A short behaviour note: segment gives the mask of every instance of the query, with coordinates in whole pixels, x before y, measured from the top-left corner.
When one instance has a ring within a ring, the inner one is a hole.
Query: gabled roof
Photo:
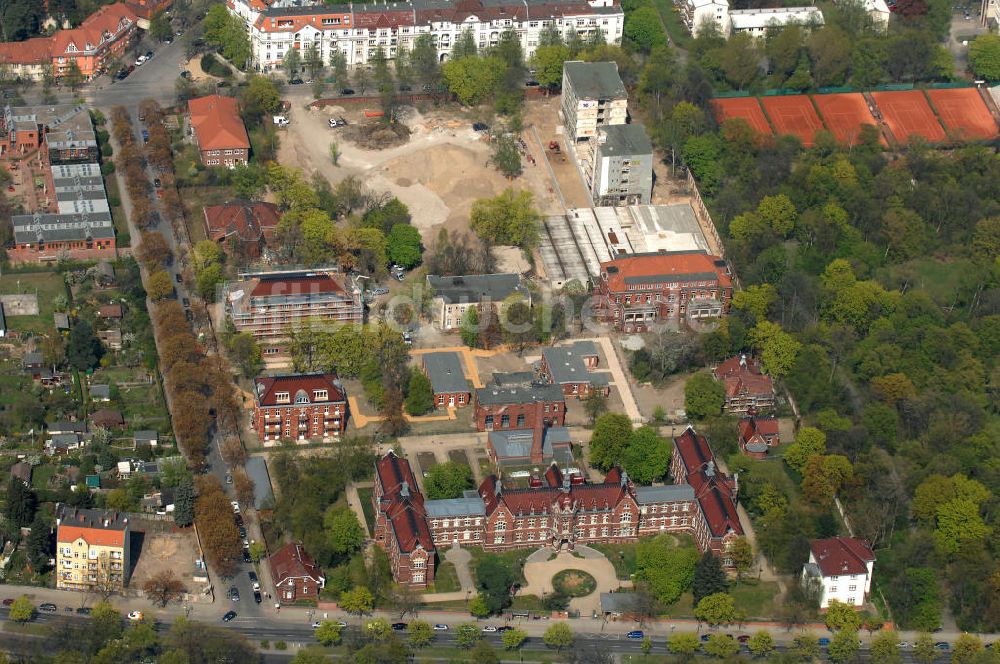
[[[300,543],[292,542],[282,547],[270,556],[271,573],[276,586],[292,578],[309,578],[321,585],[325,582],[321,569],[316,565]]]
[[[467,303],[480,303],[486,301],[500,303],[512,294],[520,292],[526,297],[530,296],[527,289],[521,285],[520,275],[511,273],[497,273],[499,274],[449,276],[427,275],[427,283],[433,290],[434,298],[441,298],[446,304]]]
[[[477,388],[475,392],[477,402],[482,406],[503,405],[530,404],[535,402],[552,403],[565,403],[565,396],[558,385],[533,385],[526,387],[493,387]]]
[[[242,242],[255,242],[272,233],[280,221],[280,214],[276,205],[272,203],[236,200],[219,205],[205,206],[204,213],[209,240],[217,241],[230,237],[235,237]]]
[[[125,534],[129,530],[127,514],[109,511],[78,508],[60,504],[55,511],[58,523],[57,540],[64,543],[71,543],[82,537],[90,546],[104,546],[123,547],[125,540]]]
[[[197,136],[200,150],[235,149],[250,149],[250,144],[245,127],[239,115],[235,98],[211,95],[189,100],[188,107],[192,125]]]
[[[556,503],[563,509],[575,504],[579,509],[590,511],[613,510],[628,494],[627,479],[614,468],[610,471],[602,484],[572,484],[568,475],[564,477],[555,465],[551,465],[546,472],[547,486],[513,489],[504,488],[496,475],[491,475],[480,485],[479,493],[486,506],[487,514],[492,514],[502,507],[515,515],[542,514],[548,513]]]
[[[424,354],[422,358],[424,368],[431,383],[434,395],[445,394],[466,393],[470,392],[469,383],[465,377],[460,356],[456,352],[445,351]]]
[[[120,411],[112,409],[100,409],[91,414],[90,419],[95,425],[102,426],[121,426],[125,423],[123,415]]]
[[[766,438],[780,435],[777,418],[771,417],[748,417],[740,420],[738,425],[739,437],[740,441],[749,441],[754,435],[759,435]]]
[[[96,313],[98,317],[107,318],[119,319],[123,317],[123,307],[119,304],[107,304],[98,308]]]
[[[554,384],[558,385],[574,383],[588,383],[598,386],[608,386],[607,374],[591,372],[583,362],[584,357],[597,355],[596,348],[591,341],[580,341],[570,345],[545,348],[542,353]]]
[[[731,531],[741,536],[743,532],[733,497],[733,481],[718,468],[707,440],[689,427],[679,436],[674,438],[674,446],[686,468],[687,482],[691,486],[711,532],[714,537],[723,537]]]
[[[868,574],[867,563],[875,561],[875,556],[870,546],[866,541],[856,538],[834,537],[826,539],[810,540],[810,547],[812,555],[823,576],[858,575]]]
[[[613,292],[626,292],[628,285],[679,283],[687,281],[718,281],[720,287],[728,287],[733,284],[724,260],[700,250],[694,251],[662,252],[629,255],[610,261],[601,263],[602,278],[606,278],[609,290]]]
[[[135,23],[137,17],[133,11],[123,3],[120,2],[102,7],[92,14],[77,29],[63,30],[57,31],[52,38],[52,52],[53,56],[74,55],[69,49],[70,43],[75,46],[76,51],[87,51],[96,49],[102,42],[113,39],[119,31],[127,29],[131,24]]]
[[[731,357],[722,362],[713,372],[716,378],[724,383],[727,398],[732,398],[741,394],[774,396],[773,380],[770,376],[761,373],[759,361],[755,358],[740,355]]]
[[[259,377],[254,379],[254,390],[257,406],[262,407],[285,406],[295,406],[298,397],[304,397],[307,405],[342,403],[346,400],[336,374],[332,373],[322,374],[315,374],[296,374],[266,377]],[[288,392],[290,401],[279,403],[276,398],[277,392]],[[327,400],[320,400],[314,397],[315,390],[327,390]]]
[[[375,462],[376,479],[382,491],[379,509],[385,514],[387,522],[400,552],[405,554],[412,553],[418,546],[429,552],[434,552],[434,545],[426,519],[427,515],[424,505],[424,497],[418,488],[408,461],[399,457],[391,450]]]

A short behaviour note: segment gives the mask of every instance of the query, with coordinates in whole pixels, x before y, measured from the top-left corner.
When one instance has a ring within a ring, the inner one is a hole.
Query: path
[[[525,586],[520,592],[526,595],[533,595],[543,597],[553,592],[552,580],[555,574],[567,569],[576,569],[589,573],[596,581],[596,589],[586,596],[572,599],[569,608],[574,611],[580,611],[581,615],[586,615],[595,610],[600,610],[600,592],[608,592],[630,586],[630,582],[619,580],[612,564],[600,552],[582,545],[578,545],[575,554],[561,550],[555,558],[549,559],[553,552],[548,548],[542,548],[527,558],[524,566]]]
[[[470,567],[472,556],[468,550],[455,543],[445,554],[446,561],[451,562],[455,567],[457,576],[463,592],[475,592],[475,586]]]
[[[378,415],[366,415],[362,413],[357,398],[353,396],[348,396],[348,402],[350,411],[350,415],[356,428],[363,428],[370,423],[380,422],[384,420],[384,416]],[[447,414],[418,416],[412,416],[404,412],[403,416],[406,421],[413,423],[419,423],[454,420],[457,419],[456,408],[447,408]]]
[[[347,501],[349,506],[354,513],[358,521],[364,529],[368,538],[374,537],[374,533],[368,532],[367,522],[358,492],[358,484],[352,483],[347,486],[345,493]],[[359,484],[362,486],[368,488],[373,484],[369,482]]]
[[[607,365],[608,370],[614,379],[613,383],[618,389],[626,414],[633,423],[644,423],[645,419],[641,413],[634,395],[631,389],[631,385],[622,367],[615,349],[610,339],[606,337],[595,337],[588,339],[576,339],[572,341],[590,341],[601,346]]]

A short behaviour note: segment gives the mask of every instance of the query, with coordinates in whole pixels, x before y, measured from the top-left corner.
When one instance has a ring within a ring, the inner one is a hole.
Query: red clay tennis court
[[[948,89],[928,90],[927,94],[949,134],[956,137],[974,140],[995,138],[998,134],[997,125],[983,101],[978,90],[974,88],[961,88],[959,89]]]
[[[837,93],[833,94],[815,95],[813,99],[824,121],[837,140],[848,145],[856,144],[863,125],[878,126],[868,107],[867,103],[862,94],[858,93]]]
[[[807,148],[815,145],[814,137],[816,132],[824,129],[822,122],[816,112],[808,96],[804,95],[762,97],[762,104],[764,108],[779,134],[791,134],[797,136]]]
[[[772,131],[763,112],[760,107],[758,100],[754,97],[740,97],[738,98],[725,98],[712,100],[715,106],[717,120],[721,123],[727,120],[737,118],[745,120],[754,131],[763,135],[770,136]]]
[[[872,97],[878,106],[887,125],[894,136],[900,143],[906,143],[915,136],[919,136],[931,142],[939,142],[945,140],[945,133],[924,96],[923,92],[915,90],[906,91],[872,92]]]

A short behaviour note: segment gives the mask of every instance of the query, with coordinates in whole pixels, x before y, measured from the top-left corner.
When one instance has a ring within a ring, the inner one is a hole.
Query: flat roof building
[[[496,273],[498,274],[446,276],[427,275],[427,284],[432,290],[432,320],[437,327],[443,330],[447,330],[460,328],[466,311],[472,306],[498,305],[512,295],[521,294],[530,306],[531,298],[530,291],[522,283],[519,275],[512,273]]]
[[[623,125],[628,121],[627,92],[621,79],[616,62],[595,62],[569,61],[564,63],[560,112],[566,131],[567,141],[576,142],[596,136],[598,127],[606,125]]]
[[[594,204],[598,206],[609,206],[647,204],[651,202],[653,179],[653,147],[644,126],[640,124],[609,124],[598,129],[595,137],[586,144],[577,147],[577,152]]]

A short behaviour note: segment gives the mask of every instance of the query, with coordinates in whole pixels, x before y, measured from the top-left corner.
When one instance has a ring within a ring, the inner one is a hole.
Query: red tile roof
[[[256,242],[271,237],[280,220],[280,214],[276,205],[266,202],[232,201],[219,205],[205,206],[204,211],[208,236],[215,242],[234,235],[242,242]]]
[[[410,553],[416,549],[418,545],[428,552],[434,552],[433,540],[428,527],[423,495],[418,488],[408,461],[398,456],[391,450],[376,462],[376,479],[382,490],[380,509],[385,513],[387,521],[401,553]]]
[[[57,538],[59,542],[66,543],[70,543],[82,538],[91,546],[123,547],[124,538],[124,531],[118,531],[61,525],[58,529],[58,533]]]
[[[107,304],[109,305],[104,305],[98,308],[97,315],[102,318],[112,318],[119,319],[123,317],[123,307],[119,304]]]
[[[320,273],[312,276],[292,277],[261,278],[251,291],[250,296],[255,297],[283,296],[328,293],[340,293],[346,295],[346,291],[341,283],[330,274]]]
[[[690,281],[717,281],[720,287],[730,287],[732,283],[731,277],[727,274],[725,265],[721,258],[701,252],[674,252],[666,253],[636,254],[601,263],[602,278],[606,278],[609,291],[614,292],[627,292],[627,283],[642,283],[642,279],[647,279],[652,283],[670,280],[679,282]]]
[[[38,37],[19,42],[0,42],[0,65],[37,65],[51,62],[52,56],[52,37]]]
[[[269,557],[271,568],[272,579],[277,586],[291,578],[309,578],[322,585],[324,581],[321,570],[312,560],[300,543],[293,542],[285,545]]]
[[[757,359],[744,356],[734,356],[727,359],[715,369],[714,374],[716,378],[724,383],[727,398],[731,398],[741,394],[773,396],[774,392],[773,381],[771,377],[761,373],[760,365]]]
[[[771,437],[779,435],[779,429],[777,419],[770,417],[750,417],[741,419],[738,426],[740,440],[747,441],[755,435],[760,435],[764,437]]]
[[[239,115],[235,98],[211,95],[189,100],[188,106],[191,122],[198,139],[199,149],[204,150],[233,149],[250,149],[250,144],[245,127]]]
[[[578,509],[591,511],[613,509],[628,495],[628,491],[616,469],[612,469],[601,484],[565,484],[565,478],[555,466],[550,466],[545,475],[546,486],[518,489],[505,489],[495,474],[489,477],[479,486],[479,493],[485,504],[487,514],[492,514],[502,506],[515,515],[548,513],[555,503],[565,508],[575,504]]]
[[[173,0],[124,0],[125,4],[140,18],[146,19],[150,19],[159,12],[166,9],[172,5]]]
[[[733,496],[733,481],[719,469],[706,439],[689,427],[684,433],[674,439],[675,448],[685,466],[687,474],[687,483],[691,485],[712,534],[716,537],[723,537],[731,530],[738,535],[743,534]]]
[[[867,562],[875,561],[875,555],[867,542],[857,538],[834,537],[828,539],[810,540],[810,546],[812,555],[824,576],[838,576],[848,574],[867,574]]]
[[[67,48],[72,44],[76,47],[76,51],[89,51],[98,48],[103,41],[112,41],[119,32],[124,30],[138,19],[135,12],[123,3],[119,2],[114,4],[103,6],[91,15],[76,29],[58,31],[53,35],[52,50],[53,55],[74,54]]]
[[[337,383],[337,375],[333,373],[325,374],[297,374],[267,377],[259,377],[254,379],[254,387],[257,405],[261,407],[288,406],[294,406],[297,394],[302,391],[308,399],[310,405],[345,402],[345,397],[342,389]],[[313,395],[315,390],[327,390],[329,398],[325,401],[316,400]],[[275,396],[277,392],[289,392],[289,403],[279,403]]]

